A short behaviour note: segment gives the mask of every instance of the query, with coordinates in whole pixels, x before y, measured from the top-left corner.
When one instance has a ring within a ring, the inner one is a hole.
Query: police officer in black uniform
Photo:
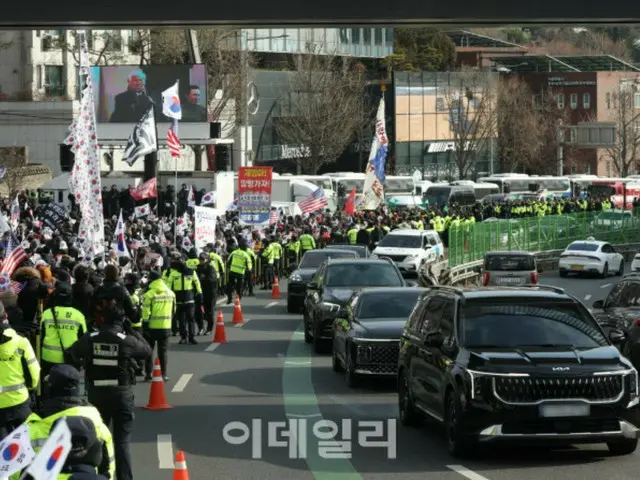
[[[71,348],[69,352],[72,358],[78,363],[82,362],[85,366],[88,399],[100,412],[104,422],[108,425],[113,421],[113,436],[116,464],[116,476],[118,480],[133,480],[132,468],[129,444],[134,420],[134,393],[132,387],[135,383],[135,360],[145,360],[153,354],[150,346],[139,333],[133,330],[125,320],[125,312],[115,303],[111,303],[105,312],[104,323],[96,332],[89,333],[80,338]]]

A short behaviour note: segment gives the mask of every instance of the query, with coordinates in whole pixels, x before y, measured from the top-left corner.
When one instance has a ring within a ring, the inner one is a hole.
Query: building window
[[[370,45],[372,39],[371,28],[363,28],[363,43],[366,45]]]
[[[59,97],[64,96],[65,92],[64,81],[64,66],[44,66],[44,92],[47,97]]]
[[[634,108],[636,109],[640,109],[640,93],[634,93]]]
[[[380,28],[375,28],[374,31],[374,41],[375,45],[382,45],[383,43],[383,36],[382,29]]]
[[[106,50],[111,51],[122,51],[123,47],[123,44],[121,31],[117,30],[105,31],[103,38]]]
[[[43,32],[41,39],[41,51],[48,51],[58,49],[61,47],[61,44],[64,39],[64,30],[47,30]]]
[[[353,44],[357,44],[360,43],[360,39],[361,37],[360,32],[360,28],[352,28],[351,31],[351,40]]]
[[[559,94],[556,98],[558,108],[563,109],[565,106],[565,95],[563,94]]]
[[[143,54],[145,40],[142,36],[140,30],[130,30],[128,38],[128,48],[130,53],[137,54]]]
[[[339,37],[341,44],[345,44],[349,43],[349,29],[344,28],[340,28],[342,29],[339,29]]]
[[[590,109],[590,93],[583,93],[582,100],[584,109]]]
[[[534,109],[541,109],[542,107],[542,95],[538,94],[534,94],[536,95],[532,95],[532,104]]]
[[[85,34],[87,42],[88,50],[92,50],[94,46],[94,37],[93,32],[89,31],[88,30]],[[75,48],[78,49],[80,48],[80,41],[78,36],[75,31],[72,34],[74,41]]]
[[[36,67],[36,76],[37,74],[36,81],[36,85],[37,89],[42,89],[44,86],[44,68],[41,64]]]
[[[385,44],[389,46],[392,46],[394,42],[394,32],[393,28],[386,28],[385,31]]]
[[[611,108],[611,93],[607,92],[605,96],[605,100],[606,108],[609,109]]]
[[[571,109],[576,109],[578,105],[578,94],[576,93],[572,93],[570,96],[570,105]]]

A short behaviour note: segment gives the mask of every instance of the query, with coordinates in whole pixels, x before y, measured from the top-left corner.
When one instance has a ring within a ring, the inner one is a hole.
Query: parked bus
[[[527,193],[541,191],[546,191],[550,194],[561,196],[572,196],[571,183],[568,177],[542,176],[529,176],[517,174],[508,176],[499,176],[483,177],[477,180],[482,183],[493,183],[499,186],[500,193],[509,193],[513,194],[518,193]]]

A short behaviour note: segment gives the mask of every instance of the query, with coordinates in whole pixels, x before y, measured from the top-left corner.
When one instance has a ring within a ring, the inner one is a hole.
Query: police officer
[[[85,317],[80,311],[72,307],[72,290],[70,285],[66,283],[59,283],[53,293],[51,299],[52,307],[44,311],[41,320],[41,361],[43,378],[48,374],[53,365],[65,363],[65,353],[87,330]]]
[[[308,227],[306,227],[303,235],[300,236],[300,259],[306,251],[311,250],[316,248],[316,244],[315,240],[311,234],[311,229]]]
[[[273,266],[273,274],[277,277],[281,277],[281,269],[283,265],[282,263],[283,251],[282,244],[281,246],[279,235],[272,235],[271,240],[271,246],[273,253],[273,257],[274,261]]]
[[[80,392],[81,373],[74,367],[70,365],[54,365],[46,379],[49,398],[45,399],[38,413],[32,413],[25,422],[29,428],[30,438],[34,451],[38,452],[47,440],[54,423],[61,417],[83,417],[92,423],[96,431],[97,436],[103,443],[103,455],[98,469],[99,473],[114,480],[116,470],[114,452],[114,445],[111,433],[97,408],[91,405]]]
[[[88,399],[99,411],[106,425],[113,422],[114,442],[116,462],[116,476],[118,480],[132,480],[133,478],[129,444],[134,420],[134,393],[132,387],[135,383],[135,366],[133,359],[147,360],[153,353],[148,343],[136,332],[124,326],[125,312],[114,303],[105,313],[105,324],[97,331],[83,336],[70,350],[71,357],[77,362],[83,361],[86,373]]]
[[[101,464],[104,456],[103,450],[105,447],[104,442],[99,439],[95,427],[91,421],[82,417],[70,416],[64,418],[71,433],[71,442],[72,446],[57,480],[110,480],[107,476],[101,475],[96,471]],[[58,419],[53,426],[54,429],[62,419]]]
[[[249,262],[245,271],[244,282],[244,287],[246,287],[247,293],[249,296],[253,296],[253,274],[257,268],[257,257],[255,253],[251,247],[247,243],[243,243],[241,248],[242,248],[249,258]]]
[[[211,263],[209,254],[204,252],[199,255],[199,264],[196,271],[199,279],[202,291],[202,301],[203,313],[201,317],[201,324],[198,325],[200,335],[204,334],[209,335],[212,333],[214,322],[214,313],[217,299],[218,283],[218,278],[217,271]],[[206,319],[206,331],[204,323]]]
[[[139,276],[135,273],[128,273],[125,277],[125,287],[130,296],[130,297],[135,309],[134,318],[130,318],[130,325],[132,329],[141,334],[143,334],[141,313],[143,293],[140,287],[140,281]],[[144,368],[144,362],[140,361],[136,370],[136,375],[142,375]]]
[[[157,352],[165,382],[169,380],[167,373],[167,356],[169,339],[171,332],[172,320],[176,311],[176,296],[169,288],[161,277],[162,273],[157,269],[152,269],[149,274],[150,283],[147,292],[145,292],[141,317],[142,319],[145,338],[149,344],[152,351],[157,343]],[[150,357],[146,360],[145,371],[146,375],[145,380],[152,381],[152,361]]]
[[[207,244],[207,249],[209,253],[211,263],[216,270],[218,279],[218,291],[224,292],[226,271],[225,270],[225,264],[222,258],[216,250],[216,247],[211,243]]]
[[[40,368],[33,349],[29,341],[11,328],[8,322],[4,306],[0,302],[0,441],[4,438],[22,423],[31,413],[31,400],[29,391],[37,388],[40,377]]]
[[[241,247],[247,244],[243,239],[244,245],[242,243],[230,252],[228,260],[229,270],[229,278],[227,286],[227,304],[231,304],[233,292],[235,289],[236,294],[242,298],[243,284],[245,273],[251,261],[249,256]]]
[[[195,307],[196,303],[201,303],[202,297],[202,289],[198,277],[194,271],[181,262],[175,262],[172,266],[176,272],[170,278],[169,288],[175,293],[177,306],[176,313],[181,338],[179,344],[197,344],[195,337],[196,330],[195,321]]]

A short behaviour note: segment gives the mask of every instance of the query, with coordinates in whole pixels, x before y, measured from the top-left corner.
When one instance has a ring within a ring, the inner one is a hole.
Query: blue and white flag
[[[385,103],[384,98],[381,98],[376,117],[376,129],[367,166],[363,190],[363,197],[362,204],[360,208],[366,210],[374,210],[384,202],[384,190],[386,161],[388,149],[388,140],[386,132],[385,109]]]
[[[115,231],[116,241],[116,252],[118,257],[126,257],[131,258],[126,244],[125,231],[122,213],[122,209],[121,209]]]
[[[3,179],[6,174],[7,169],[5,165],[4,164],[1,168],[0,166],[0,180]]]

